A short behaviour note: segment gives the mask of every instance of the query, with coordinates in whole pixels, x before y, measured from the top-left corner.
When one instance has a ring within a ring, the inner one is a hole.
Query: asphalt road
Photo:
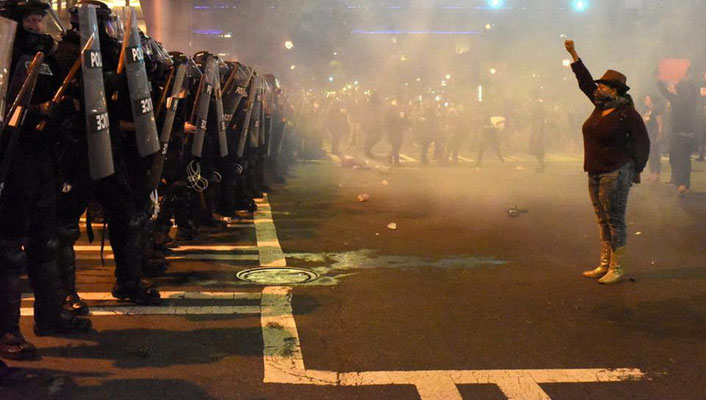
[[[529,157],[517,156],[502,164],[489,158],[481,169],[466,161],[451,167],[422,167],[412,160],[392,169],[375,160],[362,168],[344,168],[334,159],[298,163],[292,170],[287,185],[275,188],[253,221],[245,220],[196,244],[242,246],[238,248],[180,249],[166,276],[158,280],[161,290],[174,292],[161,308],[125,313],[125,306],[96,294],[90,304],[106,313],[92,317],[97,332],[70,338],[35,338],[31,333],[32,318],[22,318],[24,334],[38,346],[42,360],[11,364],[30,368],[34,377],[23,385],[0,389],[0,399],[75,399],[571,399],[705,399],[706,391],[706,165],[695,162],[693,190],[683,199],[667,184],[640,185],[632,189],[629,203],[628,280],[608,288],[579,275],[599,258],[598,235],[579,155],[554,155],[544,173],[536,173]],[[280,248],[287,265],[317,272],[320,278],[305,284],[264,287],[237,280],[236,272],[262,264],[263,254],[277,254]],[[111,259],[102,267],[94,248],[86,248],[78,267],[81,292],[108,293],[112,284]],[[271,216],[278,241],[264,240]],[[528,211],[513,219],[506,212],[512,205]],[[357,201],[360,194],[368,194],[368,202]]]

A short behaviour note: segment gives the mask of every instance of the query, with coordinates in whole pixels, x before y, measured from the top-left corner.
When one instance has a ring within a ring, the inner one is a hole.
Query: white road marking
[[[405,154],[400,153],[399,155],[402,160],[406,161],[415,162],[419,160],[416,160],[416,159]]]
[[[241,314],[259,314],[262,306],[256,305],[244,305],[230,306],[226,305],[212,306],[207,305],[197,306],[180,306],[176,305],[162,306],[137,306],[133,304],[124,305],[94,306],[89,304],[90,316],[121,316],[174,315],[218,315]],[[258,292],[194,292],[172,291],[161,291],[162,299],[181,300],[257,300],[261,299],[262,294]],[[79,294],[81,298],[87,301],[118,301],[108,292],[86,292]],[[33,307],[21,307],[21,316],[34,316]],[[23,294],[22,298],[26,301],[34,301],[33,294]]]
[[[260,265],[263,267],[286,267],[286,259],[279,243],[275,226],[272,217],[272,212],[266,193],[263,198],[255,200],[258,207],[254,217],[254,222],[256,229],[256,234]]]
[[[536,370],[438,370],[416,371],[378,371],[341,373],[332,371],[309,370],[305,368],[299,337],[291,305],[292,291],[291,287],[267,287],[262,291],[261,312],[261,323],[264,345],[264,383],[349,386],[390,385],[415,385],[421,400],[442,399],[462,399],[456,385],[487,384],[495,384],[511,400],[546,400],[551,399],[538,384],[548,383],[621,382],[619,381],[644,379],[645,375],[638,369],[558,369]]]
[[[143,306],[127,305],[125,306],[95,306],[89,307],[90,312],[89,316],[138,316],[161,315],[219,315],[242,314],[256,314],[260,312],[260,306]],[[25,308],[21,308],[21,316],[33,316],[34,312],[33,308],[29,307]]]
[[[229,246],[221,245],[187,245],[185,246],[180,246],[170,249],[174,252],[204,251],[215,252],[251,251],[256,251],[258,246],[250,245]],[[74,245],[74,252],[100,252],[101,246],[99,245]],[[104,252],[112,252],[112,248],[109,244],[104,247]]]
[[[261,298],[261,292],[217,292],[213,291],[209,292],[164,291],[160,291],[161,299],[196,300],[257,300]],[[116,300],[110,292],[80,292],[78,296],[87,301],[112,301]],[[29,301],[34,301],[34,296],[30,293],[26,293],[22,295],[22,300]]]
[[[199,253],[195,253],[193,254],[184,254],[166,257],[167,260],[191,260],[214,261],[258,261],[259,259],[258,254],[227,254]],[[76,258],[79,260],[100,260],[101,258],[100,254],[87,254],[77,254]],[[113,253],[106,253],[102,258],[106,260],[114,260],[114,256]]]
[[[220,254],[198,253],[192,254],[186,254],[171,256],[166,257],[167,260],[191,260],[214,261],[258,261],[259,259],[258,254]]]

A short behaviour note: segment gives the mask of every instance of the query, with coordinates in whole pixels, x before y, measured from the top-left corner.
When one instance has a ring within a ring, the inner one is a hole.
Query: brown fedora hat
[[[607,70],[603,76],[599,79],[594,81],[597,83],[601,83],[615,88],[627,92],[631,88],[625,84],[627,79],[625,75],[617,71],[613,70]]]

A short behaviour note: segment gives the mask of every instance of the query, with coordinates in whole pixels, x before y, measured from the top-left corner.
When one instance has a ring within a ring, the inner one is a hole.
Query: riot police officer
[[[131,185],[127,167],[129,153],[133,147],[127,134],[121,127],[121,121],[130,121],[130,103],[125,76],[116,73],[121,49],[120,36],[115,16],[107,5],[99,1],[83,1],[70,9],[72,29],[65,34],[59,48],[57,56],[66,67],[80,55],[80,34],[79,9],[84,3],[96,6],[104,82],[97,83],[103,84],[108,98],[110,141],[114,163],[115,173],[94,182],[89,175],[88,156],[85,122],[80,112],[66,117],[63,128],[69,132],[62,136],[70,138],[70,143],[65,146],[63,164],[64,170],[64,189],[59,200],[61,223],[61,248],[63,271],[70,276],[66,281],[73,281],[75,277],[75,257],[73,246],[79,235],[79,221],[91,198],[97,200],[104,208],[108,229],[108,234],[114,254],[116,283],[111,291],[114,297],[140,304],[153,304],[159,300],[159,292],[148,282],[141,279],[142,255],[140,245],[140,234],[146,218],[138,209],[139,196]],[[67,298],[67,307],[85,313],[85,305]],[[83,82],[84,90],[92,90],[87,85],[95,83]]]
[[[20,307],[20,273],[26,268],[35,297],[35,332],[38,336],[91,330],[90,320],[78,318],[62,310],[62,301],[65,294],[61,287],[56,261],[57,242],[56,233],[56,200],[58,181],[53,142],[55,125],[51,124],[39,132],[36,127],[41,120],[53,116],[55,106],[48,102],[61,83],[63,77],[53,56],[57,46],[52,36],[46,34],[46,17],[49,6],[43,2],[31,0],[5,3],[2,10],[2,14],[18,22],[18,28],[13,50],[13,65],[11,73],[16,83],[11,85],[10,97],[17,94],[27,72],[25,68],[38,51],[45,56],[30,103],[32,107],[18,131],[19,141],[12,154],[6,152],[9,146],[7,135],[3,135],[2,154],[3,161],[9,165],[9,172],[0,199],[0,356],[13,359],[27,359],[35,357],[35,347],[25,340],[19,329]]]

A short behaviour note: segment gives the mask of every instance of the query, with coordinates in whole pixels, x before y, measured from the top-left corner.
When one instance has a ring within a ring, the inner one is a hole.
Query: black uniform
[[[58,188],[57,161],[55,152],[56,126],[50,122],[41,132],[35,129],[39,122],[47,117],[48,110],[45,106],[61,83],[63,76],[53,56],[55,44],[51,36],[27,31],[22,27],[22,19],[29,14],[45,15],[47,5],[42,6],[40,2],[27,2],[22,7],[18,6],[10,15],[18,20],[19,26],[13,51],[14,66],[11,73],[20,83],[24,78],[26,61],[30,61],[37,51],[43,51],[45,57],[31,101],[32,106],[21,128],[19,145],[12,157],[10,170],[0,202],[0,353],[3,357],[19,359],[34,357],[34,347],[26,342],[19,329],[20,307],[20,274],[26,268],[35,297],[35,334],[42,335],[90,330],[90,321],[76,318],[71,314],[62,312],[62,303],[65,293],[61,288],[56,261],[57,240],[56,235],[56,201]],[[4,157],[9,135],[4,135],[0,148]]]

